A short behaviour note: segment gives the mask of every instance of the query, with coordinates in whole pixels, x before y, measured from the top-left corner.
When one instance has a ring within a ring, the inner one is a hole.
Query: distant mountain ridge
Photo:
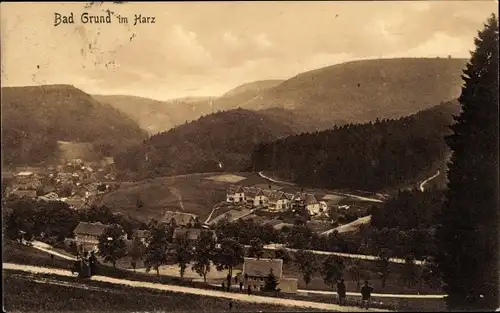
[[[162,101],[142,97],[118,95],[92,95],[97,99],[103,103],[107,103],[120,110],[139,123],[142,128],[152,134],[165,131],[196,119],[202,116],[220,111],[234,109],[238,107],[235,103],[248,101],[264,90],[271,88],[282,82],[282,80],[264,80],[244,84],[236,87],[220,97],[185,97]]]
[[[2,140],[3,160],[5,164],[30,164],[49,160],[57,154],[57,141],[86,142],[94,145],[97,153],[104,155],[110,155],[120,148],[129,144],[137,143],[145,137],[146,133],[133,121],[120,111],[108,105],[101,103],[81,90],[69,85],[44,85],[40,86],[10,87],[2,87]]]
[[[148,100],[155,104],[146,105],[130,97],[116,101],[112,98],[124,96],[107,96],[107,101],[101,96],[94,96],[125,112],[151,133],[163,131],[196,119],[201,116],[223,110],[241,108],[260,111],[276,120],[282,119],[287,122],[294,121],[292,125],[301,131],[319,131],[350,123],[362,123],[379,119],[404,117],[429,108],[437,103],[458,97],[462,84],[461,75],[467,59],[429,58],[396,58],[353,61],[325,67],[301,73],[287,80],[266,80],[251,82],[236,87],[221,96],[208,99],[183,99],[164,101]],[[135,108],[140,105],[141,109]]]

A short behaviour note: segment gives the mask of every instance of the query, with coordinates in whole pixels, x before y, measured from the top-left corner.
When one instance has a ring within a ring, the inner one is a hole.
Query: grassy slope
[[[101,312],[124,311],[159,311],[167,310],[171,312],[218,312],[228,310],[229,300],[219,298],[152,290],[145,288],[135,288],[87,281],[83,283],[74,279],[70,281],[57,279],[48,279],[42,275],[32,276],[4,272],[4,306],[7,311],[62,311],[97,311]],[[300,311],[300,308],[274,306],[276,305],[256,304],[233,301],[233,311],[252,311],[256,310],[275,311]],[[52,284],[42,283],[33,281],[33,278],[45,281],[49,280]]]
[[[227,182],[223,182],[204,179],[206,178],[223,174],[223,173],[206,173],[202,174],[193,174],[151,179],[130,183],[123,183],[119,189],[103,196],[102,203],[113,210],[132,215],[143,220],[148,221],[152,218],[161,218],[165,210],[182,211],[178,195],[181,196],[185,212],[196,214],[200,216],[200,220],[203,221],[207,218],[215,204],[225,200],[227,187],[233,184]],[[266,183],[266,181],[255,174],[245,173],[234,173],[247,178],[247,179],[237,183],[243,185],[251,185],[261,183]],[[139,196],[145,205],[141,208],[137,208],[136,203]]]

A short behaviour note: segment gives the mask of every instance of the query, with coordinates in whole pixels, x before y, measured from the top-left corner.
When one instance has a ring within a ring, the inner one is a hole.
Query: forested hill
[[[102,104],[81,90],[69,85],[44,85],[46,86],[2,87],[2,145],[4,165],[25,164],[33,164],[51,159],[57,152],[57,141],[86,142],[94,144],[97,151],[103,154],[111,154],[113,150],[129,143],[140,142],[147,135],[132,120],[116,109],[108,105]]]
[[[300,115],[309,122],[303,124],[316,124],[318,130],[324,130],[339,124],[339,120],[351,123],[365,123],[376,119],[399,118],[427,109],[442,101],[457,98],[460,94],[462,83],[461,75],[467,61],[466,59],[440,58],[397,58],[393,59],[377,59],[352,61],[301,73],[243,103],[239,103],[239,107],[257,110],[275,107],[293,110],[296,115]]]
[[[115,165],[124,173],[128,173],[134,178],[142,178],[201,172],[226,171],[238,171],[249,167],[251,153],[257,143],[270,141],[296,133],[291,127],[257,112],[241,109],[236,109],[208,115],[170,130],[152,136],[141,144],[131,148],[126,152],[115,156]]]
[[[450,133],[449,126],[453,121],[453,115],[458,114],[460,109],[457,101],[451,101],[400,119],[378,121],[365,124],[351,124],[325,131],[292,136],[269,143],[260,144],[252,153],[252,163],[255,169],[272,171],[281,178],[290,180],[302,185],[333,188],[352,188],[374,190],[380,190],[384,188],[413,182],[423,174],[433,172],[446,156],[448,150],[443,137]]]

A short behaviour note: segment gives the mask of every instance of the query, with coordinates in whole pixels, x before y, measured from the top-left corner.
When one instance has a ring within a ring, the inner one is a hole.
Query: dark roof
[[[174,228],[173,238],[176,239],[181,237],[187,234],[188,238],[188,240],[196,240],[200,235],[203,230],[204,229],[185,228],[176,228],[175,230]]]
[[[96,223],[80,222],[77,226],[74,231],[74,234],[79,234],[95,236],[100,237],[104,231],[108,226],[103,224],[99,222]]]
[[[313,204],[317,204],[319,203],[315,196],[311,194],[307,194],[305,200],[305,205]]]
[[[282,259],[274,259],[262,258],[258,259],[254,258],[244,258],[243,270],[243,274],[247,274],[248,276],[261,277],[266,277],[269,273],[272,268],[273,273],[278,279],[282,277],[282,273],[283,261]]]
[[[315,204],[319,203],[315,196],[313,194],[301,193],[299,192],[294,195],[293,200],[300,200],[304,201],[304,204],[307,205],[311,204]]]
[[[194,222],[193,220],[197,220],[197,216],[193,214],[188,213],[180,212],[167,211],[164,216],[164,220],[168,223],[172,221],[172,219],[175,220],[176,224],[180,226],[185,226],[189,224],[189,222]]]
[[[234,186],[230,186],[227,191],[228,194],[233,194],[243,192],[243,190],[241,186],[237,186],[233,185]]]
[[[264,195],[264,196],[269,198],[269,196],[270,196],[272,192],[269,190],[262,190],[262,191]]]
[[[262,190],[258,188],[252,187],[243,187],[244,192],[246,197],[249,198],[254,198],[257,196],[262,194]]]
[[[269,196],[269,201],[277,201],[284,198],[286,199],[285,193],[280,191],[273,191]]]

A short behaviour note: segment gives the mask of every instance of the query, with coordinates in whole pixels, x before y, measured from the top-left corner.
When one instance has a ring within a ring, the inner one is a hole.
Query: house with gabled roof
[[[80,251],[97,251],[97,248],[99,241],[100,236],[102,235],[104,231],[109,225],[105,225],[99,222],[94,223],[84,222],[80,222],[74,230],[73,232],[75,237],[75,242],[77,246]]]
[[[193,214],[175,211],[166,211],[163,219],[166,223],[177,226],[182,227],[192,227],[199,222],[198,217],[199,216],[197,216]]]
[[[286,210],[290,208],[290,200],[283,191],[274,191],[272,192],[271,192],[268,199],[269,199],[268,206],[269,210],[276,211],[282,211]]]
[[[212,230],[193,228],[176,228],[174,229],[173,238],[174,240],[178,239],[184,236],[187,236],[187,240],[192,243],[196,242],[197,238],[198,239],[202,232],[210,232],[215,240],[216,238],[215,234]]]
[[[247,203],[251,204],[254,207],[258,207],[267,206],[268,200],[268,199],[260,188],[252,187],[243,187],[244,192]]]
[[[315,215],[319,214],[323,212],[324,208],[316,198],[313,194],[299,192],[294,195],[294,196],[292,201],[299,202],[303,204],[310,215]]]
[[[264,287],[267,276],[272,272],[278,283],[277,289],[278,287],[282,293],[297,293],[297,278],[286,278],[283,274],[283,259],[258,258],[260,259],[245,257],[244,260],[243,269],[240,278],[243,282],[246,289],[251,288],[255,291],[259,291]]]
[[[245,202],[245,195],[243,187],[239,186],[233,186],[235,185],[231,186],[227,189],[226,197],[226,201],[230,203],[238,203]]]

